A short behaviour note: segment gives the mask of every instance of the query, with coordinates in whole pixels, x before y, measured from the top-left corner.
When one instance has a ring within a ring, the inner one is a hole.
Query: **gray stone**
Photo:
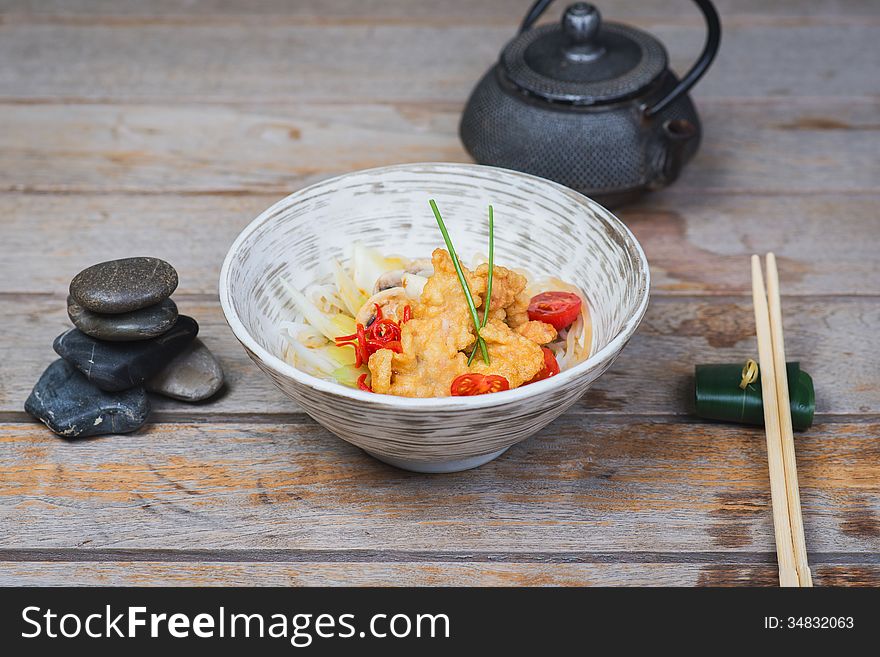
[[[185,350],[177,356],[161,371],[146,383],[148,390],[165,396],[184,401],[192,402],[205,400],[218,392],[223,385],[224,377],[220,364],[209,349],[199,339],[195,339]]]
[[[78,304],[70,295],[67,301],[68,315],[73,324],[84,333],[95,338],[111,341],[134,341],[150,339],[165,333],[173,327],[178,318],[178,310],[174,301],[169,298],[151,306],[126,313],[114,314],[102,314],[89,311]]]
[[[120,393],[109,393],[101,390],[63,359],[58,359],[45,370],[25,403],[25,411],[48,426],[52,431],[60,436],[71,439],[100,435],[125,433],[137,430],[145,423],[150,410],[150,402],[143,387],[134,388]]]
[[[156,304],[170,296],[178,286],[178,276],[176,270],[168,263],[160,259],[148,257],[134,257],[98,263],[82,271],[73,278],[70,285],[70,294],[80,306],[95,313],[114,314],[125,313]]]
[[[139,386],[156,374],[189,345],[198,333],[198,324],[191,317],[180,315],[174,327],[159,337],[135,342],[108,342],[91,337],[76,329],[71,329],[56,338],[53,347],[59,355],[83,373],[89,381],[106,391],[117,391]]]

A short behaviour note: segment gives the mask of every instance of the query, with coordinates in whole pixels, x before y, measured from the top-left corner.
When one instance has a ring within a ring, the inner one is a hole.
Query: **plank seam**
[[[494,563],[544,563],[548,564],[601,563],[635,564],[644,563],[694,564],[776,564],[775,552],[635,552],[631,551],[609,552],[485,552],[346,550],[218,550],[203,549],[183,550],[159,549],[65,549],[0,549],[0,561],[13,562],[182,562],[251,563],[415,563],[438,562]],[[880,565],[880,554],[855,552],[819,552],[809,554],[811,564]]]

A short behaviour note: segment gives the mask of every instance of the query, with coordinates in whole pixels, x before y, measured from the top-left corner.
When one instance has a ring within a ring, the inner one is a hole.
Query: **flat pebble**
[[[191,402],[202,401],[216,394],[223,385],[224,377],[220,364],[209,349],[197,338],[181,353],[177,356],[161,371],[147,382],[146,386],[149,391],[183,401]]]
[[[95,313],[114,314],[125,313],[156,304],[170,296],[178,286],[178,276],[176,270],[168,263],[160,259],[149,257],[134,257],[98,263],[82,271],[73,278],[70,285],[70,294],[80,306]]]
[[[54,433],[69,439],[108,434],[117,434],[135,431],[145,423],[150,410],[150,403],[144,388],[139,387],[116,393],[105,392],[90,382],[78,371],[63,359],[58,359],[45,370],[25,403],[25,411],[48,426]]]
[[[80,306],[73,297],[69,296],[67,302],[68,315],[73,324],[85,334],[99,339],[111,341],[134,341],[150,339],[165,333],[173,327],[178,318],[178,310],[174,301],[169,298],[151,306],[126,313],[114,314],[105,314],[95,313]]]
[[[173,328],[159,337],[135,342],[110,342],[96,339],[77,329],[71,329],[56,338],[53,347],[58,354],[84,374],[87,379],[105,391],[118,391],[142,385],[147,380],[156,374],[189,345],[198,333],[198,323],[192,318],[181,314]]]

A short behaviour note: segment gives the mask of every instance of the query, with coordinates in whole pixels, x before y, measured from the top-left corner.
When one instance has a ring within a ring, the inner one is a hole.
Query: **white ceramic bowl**
[[[390,465],[421,472],[451,472],[480,466],[544,427],[570,407],[611,364],[636,330],[648,306],[649,270],[643,251],[631,232],[606,209],[575,191],[543,179],[513,171],[476,165],[424,162],[355,172],[318,183],[288,196],[261,214],[238,236],[225,258],[220,277],[220,301],[230,327],[256,364],[307,413],[333,433]],[[594,332],[591,358],[547,380],[513,390],[481,396],[415,399],[368,393],[311,376],[284,361],[279,323],[291,314],[291,304],[278,284],[281,276],[300,289],[332,272],[330,258],[344,259],[356,239],[389,253],[424,258],[444,243],[427,201],[436,199],[460,257],[468,263],[474,255],[487,252],[487,206],[493,203],[495,218],[495,255],[497,264],[525,269],[534,276],[552,275],[581,287],[590,301]]]

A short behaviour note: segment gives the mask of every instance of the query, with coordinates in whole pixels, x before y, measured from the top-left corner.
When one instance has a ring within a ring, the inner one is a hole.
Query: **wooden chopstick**
[[[812,582],[805,543],[791,415],[789,391],[786,370],[786,363],[782,324],[778,271],[774,253],[768,253],[766,257],[767,275],[767,288],[774,368],[776,376],[776,388],[788,509],[797,575],[801,587],[812,587]]]
[[[780,586],[789,587],[800,586],[796,567],[786,489],[786,483],[776,386],[776,379],[768,304],[759,256],[752,255],[752,276],[753,298],[757,335],[768,458],[772,507]]]

